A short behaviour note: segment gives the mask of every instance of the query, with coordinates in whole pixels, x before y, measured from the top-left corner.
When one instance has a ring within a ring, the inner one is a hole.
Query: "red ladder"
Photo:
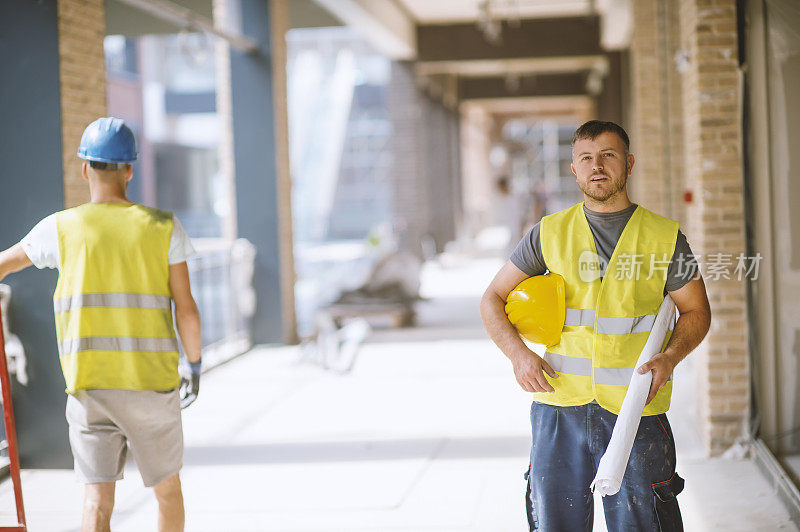
[[[0,386],[2,390],[2,407],[10,464],[10,472],[14,490],[17,519],[18,524],[11,526],[0,526],[0,532],[26,532],[27,529],[22,496],[20,473],[20,467],[12,401],[10,380],[8,371],[2,322],[2,316],[0,312]]]

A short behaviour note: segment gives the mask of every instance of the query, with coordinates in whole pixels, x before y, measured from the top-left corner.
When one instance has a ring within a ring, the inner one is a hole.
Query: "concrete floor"
[[[483,531],[525,531],[523,472],[527,464],[529,396],[516,385],[510,365],[483,333],[477,310],[478,297],[500,264],[490,259],[426,266],[422,290],[430,300],[420,305],[420,326],[409,329],[376,331],[362,348],[353,373],[340,377],[310,365],[298,365],[298,348],[259,348],[204,375],[200,399],[184,412],[185,466],[182,473],[189,531]],[[691,363],[677,371],[675,398],[670,417],[679,447],[678,471],[686,480],[686,490],[679,496],[687,531],[796,530],[781,504],[749,460],[704,459],[693,424]],[[79,529],[82,487],[75,482],[72,471],[26,470],[22,476],[30,531],[75,531]],[[129,464],[125,479],[118,484],[113,530],[142,532],[155,529],[156,509],[151,492],[143,488],[134,464]],[[12,521],[13,500],[9,483],[0,486],[0,525]],[[594,530],[606,530],[599,516]]]

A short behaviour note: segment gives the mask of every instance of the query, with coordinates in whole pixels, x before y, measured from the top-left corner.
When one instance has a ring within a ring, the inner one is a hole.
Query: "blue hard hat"
[[[84,131],[78,152],[79,157],[86,160],[113,163],[128,163],[137,159],[136,143],[132,130],[126,125],[122,119],[111,117],[102,117],[91,123]]]

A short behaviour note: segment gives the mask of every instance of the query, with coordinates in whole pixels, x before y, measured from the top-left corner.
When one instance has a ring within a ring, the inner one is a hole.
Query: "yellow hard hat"
[[[565,284],[563,278],[559,274],[549,273],[526,279],[516,286],[508,295],[505,310],[510,322],[524,338],[532,342],[551,346],[559,343],[565,320]]]

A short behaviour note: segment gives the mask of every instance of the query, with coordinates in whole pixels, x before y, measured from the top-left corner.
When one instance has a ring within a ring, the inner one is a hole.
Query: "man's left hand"
[[[180,403],[180,408],[185,409],[196,400],[199,392],[200,376],[199,374],[192,374],[188,377],[184,377],[181,379],[180,390],[180,394],[181,398]]]
[[[639,374],[644,374],[652,370],[653,376],[648,396],[646,401],[646,405],[650,403],[660,389],[665,385],[677,364],[674,358],[669,353],[663,352],[655,355],[647,362],[639,367],[637,370]]]
[[[201,362],[199,361],[194,363],[189,364],[191,371],[190,376],[181,376],[180,389],[180,408],[184,409],[190,405],[196,400],[199,393],[201,366]]]

